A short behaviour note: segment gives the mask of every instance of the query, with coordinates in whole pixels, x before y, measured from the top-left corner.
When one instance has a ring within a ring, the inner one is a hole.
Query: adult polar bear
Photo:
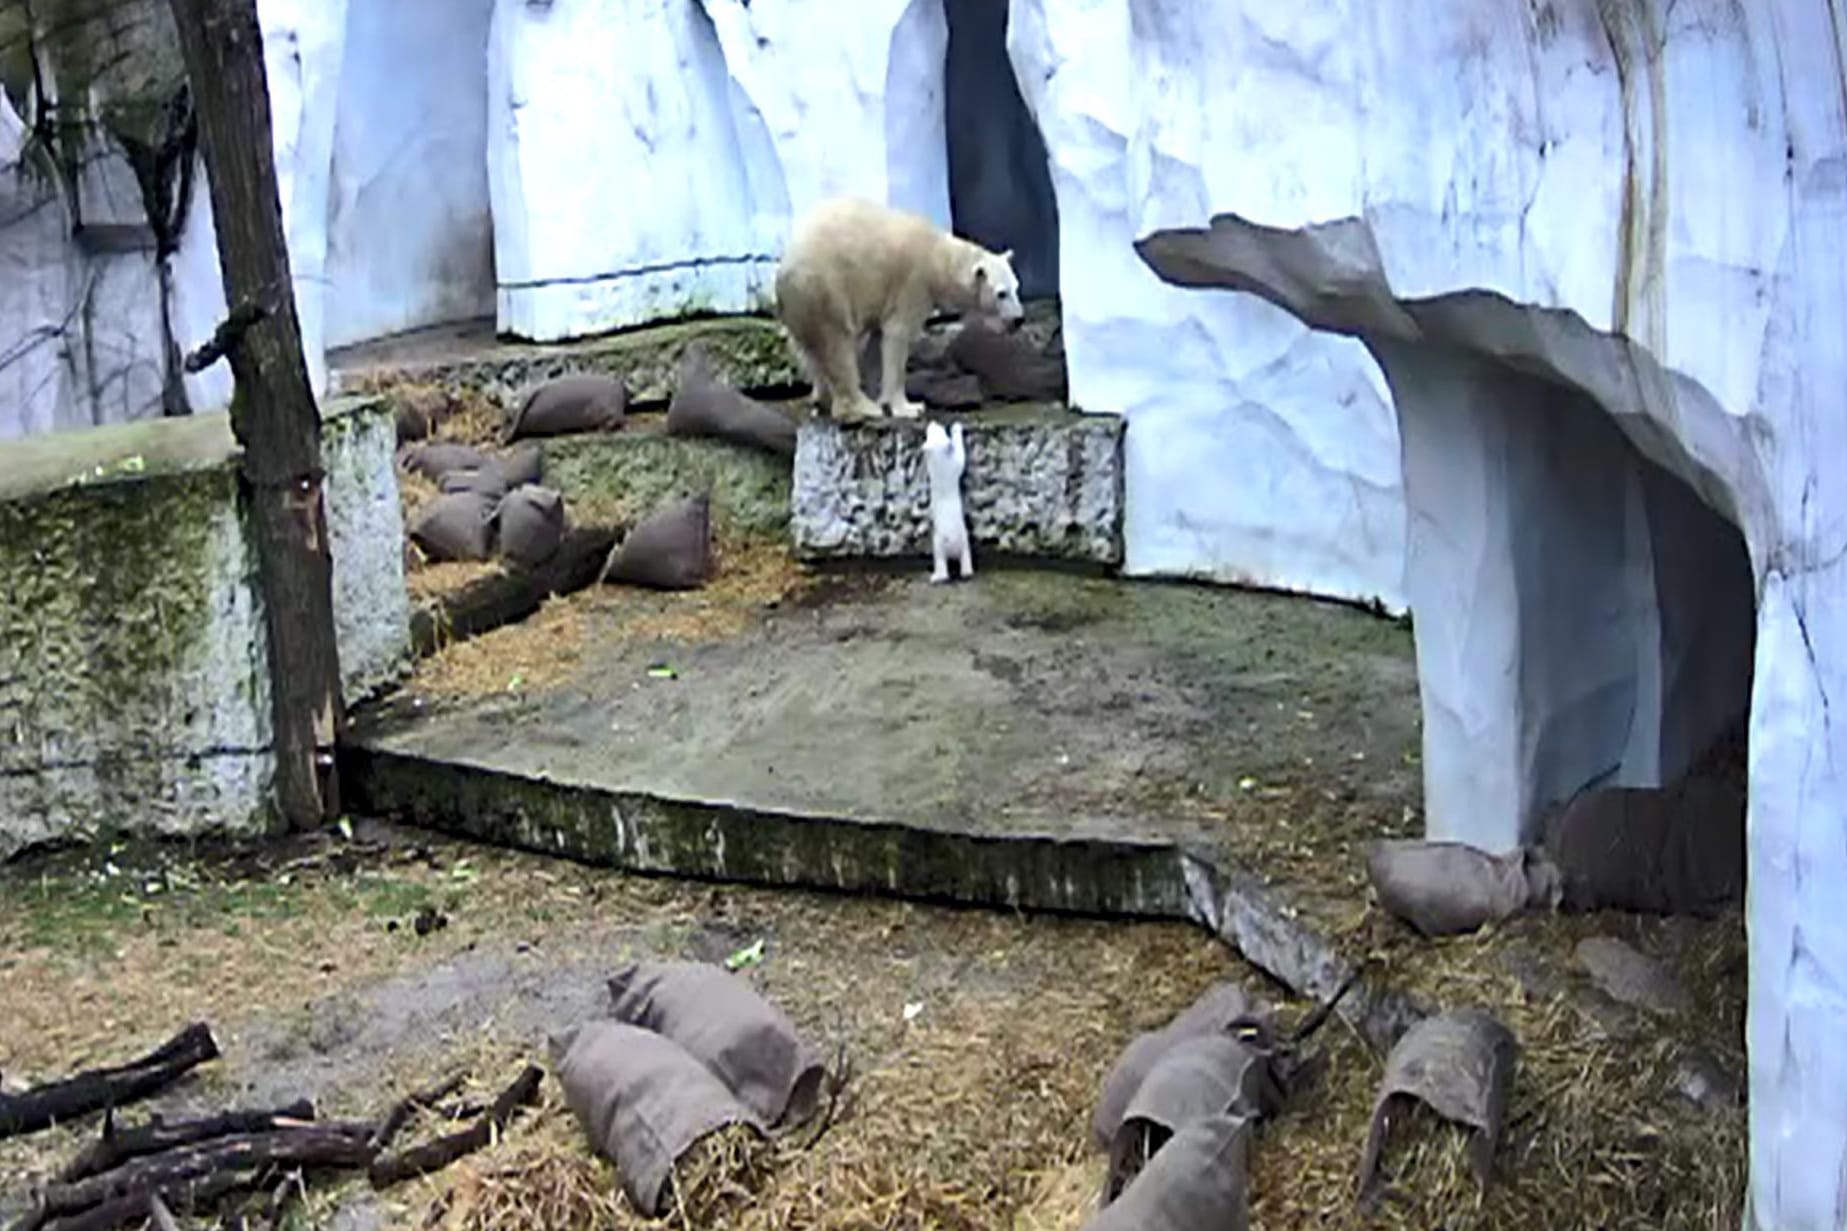
[[[880,403],[896,418],[917,418],[923,409],[905,396],[904,377],[910,350],[933,309],[939,308],[1018,324],[1023,314],[1010,252],[998,254],[948,232],[923,217],[858,198],[844,197],[821,201],[796,223],[776,276],[776,311],[815,383],[818,398],[840,421],[877,418],[880,410],[864,393],[859,376],[859,353],[863,338],[875,325],[881,333]]]

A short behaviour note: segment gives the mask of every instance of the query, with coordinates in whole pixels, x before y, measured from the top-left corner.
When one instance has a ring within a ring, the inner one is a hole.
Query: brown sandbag
[[[458,492],[439,496],[420,511],[409,529],[409,538],[430,561],[481,561],[491,558],[495,547],[494,520],[496,501],[478,492]]]
[[[564,498],[557,490],[526,484],[509,492],[499,505],[499,550],[503,557],[526,568],[532,568],[542,564],[556,553],[566,530],[566,512]]]
[[[689,345],[680,358],[676,389],[665,419],[666,432],[672,436],[719,439],[788,456],[794,456],[798,425],[780,411],[719,382],[712,374],[709,356],[703,347],[696,343]]]
[[[1137,1035],[1124,1049],[1103,1081],[1093,1118],[1092,1143],[1097,1150],[1107,1152],[1138,1089],[1163,1055],[1183,1040],[1197,1036],[1223,1033],[1239,1037],[1265,1050],[1274,1044],[1274,1031],[1271,1007],[1248,996],[1236,982],[1227,980],[1213,985],[1164,1027]]]
[[[1022,329],[1007,330],[971,319],[957,332],[949,347],[949,356],[960,367],[976,376],[988,397],[999,400],[1064,401],[1068,393],[1066,369],[1062,360],[1044,354]]]
[[[1118,1198],[1110,1202],[1084,1224],[1085,1231],[1245,1231],[1248,1227],[1248,1158],[1250,1122],[1235,1116],[1219,1115],[1193,1121],[1164,1144]]]
[[[1669,788],[1610,788],[1583,792],[1552,816],[1547,827],[1546,848],[1561,872],[1563,907],[1576,911],[1615,909],[1654,914],[1713,917],[1744,896],[1746,793],[1733,781],[1690,777]]]
[[[1385,840],[1373,843],[1367,854],[1367,872],[1383,908],[1428,937],[1467,933],[1531,909],[1556,907],[1559,894],[1557,873],[1544,853],[1525,849],[1498,856],[1463,843],[1413,840]]]
[[[704,1064],[766,1124],[780,1128],[804,1123],[817,1107],[825,1074],[821,1058],[800,1036],[787,1016],[740,977],[708,963],[668,961],[635,963],[618,971],[608,982],[616,1019],[666,1035]]]
[[[1518,1045],[1510,1029],[1483,1009],[1469,1008],[1424,1019],[1407,1030],[1391,1050],[1376,1101],[1360,1167],[1359,1199],[1363,1208],[1372,1204],[1380,1194],[1379,1162],[1395,1113],[1409,1101],[1423,1102],[1444,1118],[1472,1130],[1471,1160],[1479,1185],[1487,1188],[1517,1061]]]
[[[400,461],[406,468],[433,481],[439,481],[447,473],[457,470],[480,470],[492,461],[487,453],[473,446],[451,441],[431,441],[405,448],[400,455]]]
[[[394,416],[397,442],[403,444],[424,440],[435,431],[448,411],[448,398],[422,393],[399,394]]]
[[[1116,1199],[1171,1137],[1196,1121],[1225,1114],[1256,1121],[1274,1115],[1282,1104],[1283,1090],[1275,1062],[1275,1053],[1229,1034],[1205,1034],[1183,1039],[1162,1054],[1139,1086],[1125,1110],[1117,1132],[1110,1145],[1105,1201]]]
[[[529,444],[508,451],[495,460],[506,479],[509,491],[523,485],[541,483],[543,476],[543,451],[537,444]]]
[[[636,1209],[649,1218],[660,1213],[666,1186],[675,1164],[697,1141],[726,1126],[743,1123],[762,1133],[763,1125],[704,1065],[667,1037],[623,1022],[591,1021],[552,1036],[549,1049],[567,1102],[595,1148],[616,1165],[625,1192]]]
[[[515,409],[506,427],[504,439],[508,440],[602,431],[617,431],[623,426],[628,396],[625,384],[617,378],[598,373],[580,372],[554,378],[528,391]]]
[[[711,578],[715,565],[712,550],[709,495],[700,494],[661,508],[640,522],[611,552],[600,577],[600,581],[635,584],[657,589],[680,590],[700,588]]]
[[[497,501],[506,495],[509,487],[505,474],[497,460],[491,459],[479,469],[459,469],[446,472],[438,481],[439,490],[446,494],[473,492]]]

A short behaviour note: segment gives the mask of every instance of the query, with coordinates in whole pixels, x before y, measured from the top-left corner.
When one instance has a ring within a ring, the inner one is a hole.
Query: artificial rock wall
[[[1825,1231],[1847,1219],[1847,910],[1835,888],[1847,878],[1847,473],[1847,89],[1847,23],[1830,0],[1609,4],[1563,0],[1536,9],[1508,0],[1441,0],[1409,20],[1335,0],[1289,6],[1227,0],[1212,6],[1224,36],[1193,76],[1223,83],[1211,113],[1233,117],[1246,158],[1265,166],[1188,223],[1151,211],[1139,220],[1146,260],[1173,282],[1257,292],[1315,326],[1362,340],[1390,378],[1403,436],[1411,532],[1408,574],[1425,714],[1430,829],[1502,849],[1531,834],[1537,803],[1610,772],[1641,781],[1665,774],[1748,686],[1751,1202],[1746,1225],[1766,1231]]]
[[[1231,291],[1204,296],[1167,286],[1136,258],[1132,243],[1151,222],[1190,222],[1230,203],[1256,179],[1269,191],[1290,192],[1290,175],[1253,150],[1245,130],[1265,125],[1311,145],[1320,138],[1315,111],[1298,108],[1299,97],[1261,97],[1225,65],[1233,62],[1219,3],[1157,4],[1028,0],[1010,5],[1006,41],[1017,82],[1049,151],[1057,208],[1064,337],[1073,404],[1126,417],[1126,572],[1250,583],[1402,607],[1405,521],[1397,430],[1384,377],[1361,345],[1319,333],[1260,298]]]

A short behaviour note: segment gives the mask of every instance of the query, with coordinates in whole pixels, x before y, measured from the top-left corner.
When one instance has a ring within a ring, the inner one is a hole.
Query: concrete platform
[[[1414,825],[1418,705],[1408,631],[1349,608],[1272,595],[1010,570],[936,587],[919,575],[837,574],[728,639],[689,644],[623,640],[593,628],[574,676],[548,693],[421,706],[410,694],[357,716],[344,777],[352,808],[463,834],[638,870],[905,895],[1000,906],[1194,919],[1228,936],[1256,962],[1309,994],[1329,992],[1350,969],[1295,885],[1264,885],[1249,857],[1288,849],[1345,904],[1360,874],[1357,840]]]

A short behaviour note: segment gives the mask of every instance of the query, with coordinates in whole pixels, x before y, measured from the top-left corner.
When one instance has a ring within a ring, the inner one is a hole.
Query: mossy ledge
[[[980,834],[966,831],[779,811],[559,781],[367,746],[363,737],[341,749],[341,780],[353,807],[366,814],[499,845],[640,873],[772,886],[883,894],[929,902],[1084,915],[1189,921],[1205,927],[1300,995],[1326,999],[1351,980],[1340,1013],[1378,1046],[1385,1047],[1426,1010],[1405,997],[1362,979],[1335,940],[1321,932],[1277,892],[1221,852],[1202,852],[1164,841]]]
[[[508,405],[532,385],[572,372],[598,372],[620,377],[626,382],[633,405],[664,406],[673,394],[676,364],[689,344],[698,341],[709,353],[716,379],[750,393],[781,391],[807,384],[780,325],[767,317],[727,316],[640,327],[589,340],[544,344],[497,340],[470,347],[466,352],[426,358],[382,358],[371,362],[361,350],[339,362],[335,380],[343,391],[377,389],[403,383],[435,383],[451,388],[478,391]]]

